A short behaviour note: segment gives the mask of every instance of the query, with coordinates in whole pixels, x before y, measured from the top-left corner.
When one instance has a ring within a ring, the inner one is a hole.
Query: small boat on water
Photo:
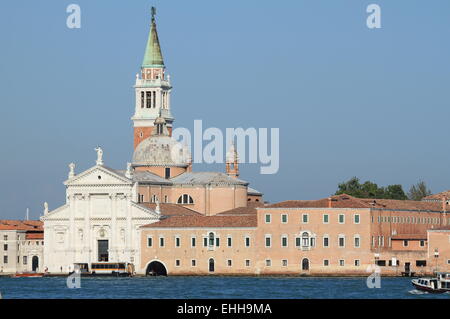
[[[10,276],[13,278],[31,278],[42,277],[45,275],[42,273],[17,273]]]
[[[74,273],[80,274],[80,276],[85,277],[96,276],[129,277],[133,276],[134,270],[134,265],[130,263],[121,262],[117,263],[100,262],[96,263],[92,263],[89,270],[89,263],[75,263],[74,266],[75,270],[69,273],[70,275]]]
[[[450,292],[450,273],[437,273],[436,277],[428,277],[413,279],[411,284],[418,290],[424,291],[432,293],[441,293]]]

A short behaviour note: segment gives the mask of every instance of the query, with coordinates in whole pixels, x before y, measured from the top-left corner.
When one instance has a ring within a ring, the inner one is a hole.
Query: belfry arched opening
[[[165,267],[161,262],[157,261],[152,261],[147,267],[146,271],[146,275],[149,276],[167,276],[167,271]]]

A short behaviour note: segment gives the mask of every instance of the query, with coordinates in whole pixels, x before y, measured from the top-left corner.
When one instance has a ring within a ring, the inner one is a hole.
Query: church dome
[[[133,166],[188,166],[190,162],[190,153],[187,147],[183,146],[178,142],[168,136],[156,135],[158,136],[152,136],[142,141],[136,148],[133,155]]]

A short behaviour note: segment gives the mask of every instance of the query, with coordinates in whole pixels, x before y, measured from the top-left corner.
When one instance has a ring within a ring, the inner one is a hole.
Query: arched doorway
[[[305,257],[302,261],[302,270],[304,271],[308,271],[309,269],[309,260],[306,258]]]
[[[157,261],[153,261],[149,264],[148,265],[146,271],[146,275],[149,276],[167,276],[167,272],[166,268],[161,262]]]
[[[209,261],[209,272],[214,272],[215,270],[215,263],[213,258],[210,258]]]
[[[32,259],[32,271],[34,272],[38,270],[39,266],[39,258],[37,256],[33,256]]]

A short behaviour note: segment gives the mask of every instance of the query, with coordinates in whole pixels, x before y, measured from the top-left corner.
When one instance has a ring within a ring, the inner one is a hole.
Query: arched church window
[[[177,203],[180,204],[194,204],[193,198],[189,195],[188,194],[184,194],[182,195],[178,198],[178,199]]]

